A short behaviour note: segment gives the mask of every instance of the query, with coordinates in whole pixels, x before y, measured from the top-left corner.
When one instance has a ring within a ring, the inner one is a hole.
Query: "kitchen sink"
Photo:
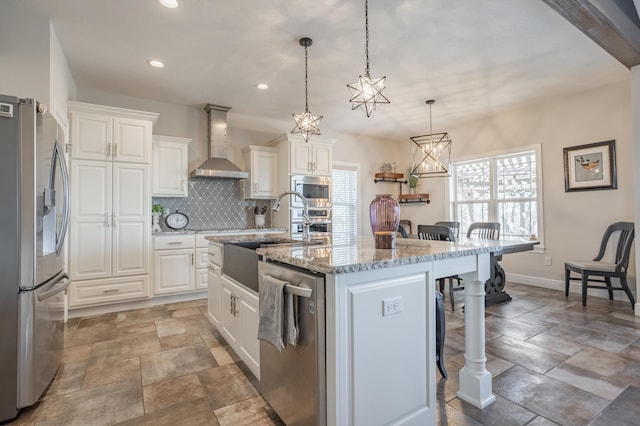
[[[223,274],[237,281],[253,291],[258,292],[258,264],[259,256],[256,252],[257,248],[267,247],[277,245],[297,246],[316,245],[323,244],[322,240],[303,241],[283,238],[275,239],[251,240],[224,243],[224,258],[222,270]]]

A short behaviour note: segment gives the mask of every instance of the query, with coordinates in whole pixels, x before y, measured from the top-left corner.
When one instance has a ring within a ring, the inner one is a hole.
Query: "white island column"
[[[492,393],[492,375],[486,369],[485,342],[485,292],[484,283],[490,276],[490,255],[486,253],[477,256],[477,270],[472,273],[463,275],[465,290],[465,365],[459,372],[460,390],[456,393],[459,398],[479,408],[484,408],[495,401],[495,397]]]

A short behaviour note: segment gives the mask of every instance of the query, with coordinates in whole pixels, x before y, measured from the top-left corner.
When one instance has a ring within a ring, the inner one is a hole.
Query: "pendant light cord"
[[[365,45],[366,67],[366,75],[368,76],[370,72],[369,59],[369,52],[368,48],[369,42],[369,38],[368,17],[368,0],[365,0]]]
[[[305,46],[305,112],[309,111],[308,104],[308,61],[307,46]]]
[[[429,118],[430,128],[430,132],[431,136],[433,134],[432,125],[432,103],[429,103]]]

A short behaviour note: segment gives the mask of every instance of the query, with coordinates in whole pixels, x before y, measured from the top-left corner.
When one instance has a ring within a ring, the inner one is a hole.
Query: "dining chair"
[[[403,225],[399,225],[398,227],[398,231],[397,232],[404,238],[408,238],[408,235]]]
[[[587,288],[596,288],[608,290],[609,299],[613,301],[613,290],[621,290],[625,292],[631,303],[633,310],[635,306],[635,299],[629,288],[626,277],[634,234],[634,222],[617,222],[608,226],[603,236],[598,253],[593,260],[581,261],[568,260],[565,264],[565,296],[568,297],[570,280],[578,280],[582,282],[582,305],[586,307]],[[614,277],[619,279],[621,287],[613,287],[611,281]],[[606,285],[589,285],[589,281],[603,283]],[[571,277],[571,272],[578,273],[581,277]],[[590,278],[594,276],[602,278]]]
[[[474,222],[468,228],[466,236],[469,237],[475,237],[481,239],[498,240],[500,235],[500,223],[496,222]]]
[[[406,231],[408,228],[408,234],[412,234],[412,224],[411,220],[400,220],[400,226],[402,226]]]
[[[460,222],[456,221],[439,221],[434,223],[436,224],[434,225],[443,225],[449,227],[452,231],[456,240],[459,239],[460,226]]]
[[[443,378],[448,377],[444,364],[444,356],[443,352],[444,348],[445,331],[446,331],[445,317],[443,303],[443,296],[441,292],[435,291],[435,301],[436,317],[435,321],[436,329],[436,360],[437,366]]]
[[[418,239],[429,240],[452,241],[456,240],[452,230],[448,227],[443,225],[418,225],[417,228]]]
[[[417,230],[418,238],[425,240],[455,241],[456,239],[452,229],[447,226],[443,225],[418,225]],[[451,277],[438,278],[437,280],[440,292],[444,291],[444,284],[446,279]]]
[[[496,240],[499,239],[500,229],[500,223],[496,222],[474,222],[468,228],[466,236],[468,237],[474,237],[482,239]],[[452,311],[455,311],[455,305],[454,292],[464,290],[462,283],[463,280],[458,275],[447,277],[449,284],[449,295]],[[454,286],[454,280],[457,281],[457,286]],[[439,291],[443,291],[442,287]],[[452,223],[458,223],[457,221]]]

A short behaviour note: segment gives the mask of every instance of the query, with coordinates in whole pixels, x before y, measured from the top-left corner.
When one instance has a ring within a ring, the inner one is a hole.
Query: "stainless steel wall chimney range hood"
[[[206,104],[205,109],[208,115],[208,125],[209,159],[197,168],[191,172],[191,177],[241,179],[248,178],[248,173],[243,171],[227,159],[227,112],[232,108],[211,104]]]

